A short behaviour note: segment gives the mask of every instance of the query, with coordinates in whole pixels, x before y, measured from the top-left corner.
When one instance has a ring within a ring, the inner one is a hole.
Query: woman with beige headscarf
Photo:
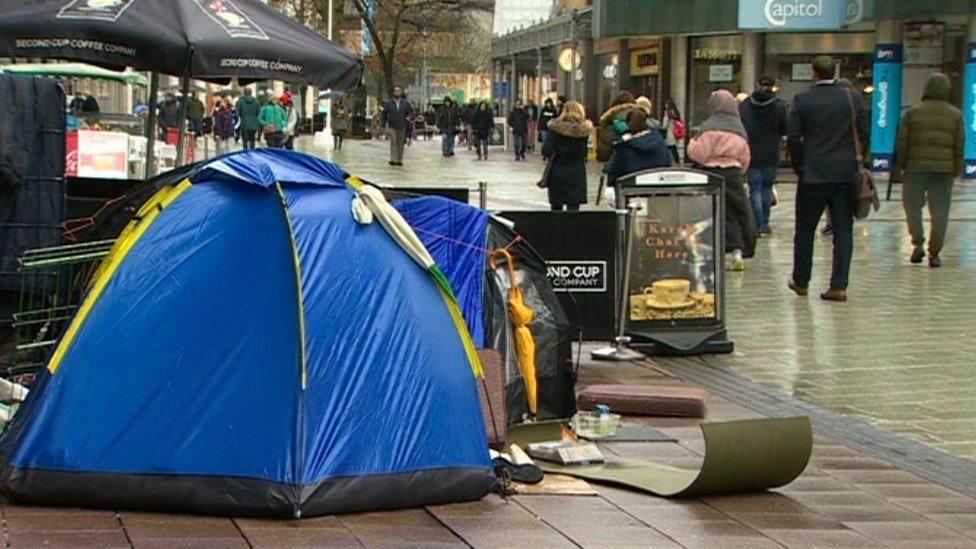
[[[736,98],[728,90],[716,90],[707,101],[712,115],[697,129],[699,133],[688,145],[687,156],[700,167],[725,178],[726,253],[732,253],[730,269],[734,271],[745,271],[744,258],[752,257],[755,252],[756,226],[751,206],[744,187],[744,174],[748,169],[751,158],[747,133],[741,121]]]

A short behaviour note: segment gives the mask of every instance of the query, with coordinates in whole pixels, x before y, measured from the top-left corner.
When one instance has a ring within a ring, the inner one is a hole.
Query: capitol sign
[[[739,0],[739,28],[746,29],[784,30],[801,29],[817,29],[828,30],[841,28],[847,17],[850,0]]]

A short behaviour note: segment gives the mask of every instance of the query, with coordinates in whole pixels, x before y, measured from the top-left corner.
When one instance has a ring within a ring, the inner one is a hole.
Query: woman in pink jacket
[[[697,129],[699,133],[688,145],[687,156],[699,167],[723,177],[725,181],[726,253],[732,253],[730,269],[734,271],[745,271],[744,258],[751,258],[755,254],[756,228],[751,207],[745,191],[743,174],[749,169],[750,153],[747,134],[739,116],[738,104],[734,96],[726,90],[718,90],[711,95],[708,104],[712,115]]]

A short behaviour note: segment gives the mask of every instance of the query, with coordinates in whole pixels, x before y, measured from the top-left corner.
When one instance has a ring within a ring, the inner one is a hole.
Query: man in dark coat
[[[750,97],[740,105],[740,117],[747,132],[751,156],[750,166],[746,175],[749,187],[749,193],[758,229],[761,234],[770,234],[769,219],[773,196],[773,188],[779,168],[782,139],[787,133],[787,105],[783,100],[777,97],[775,92],[776,78],[772,76],[764,76],[757,82],[757,88]]]
[[[389,128],[390,134],[390,166],[403,166],[403,152],[406,139],[406,133],[409,120],[413,117],[414,113],[410,102],[403,97],[403,89],[397,85],[393,90],[393,97],[385,103],[383,111],[383,125]]]
[[[201,136],[203,125],[203,120],[205,113],[205,106],[201,100],[197,97],[195,92],[191,92],[187,101],[187,117],[189,130],[197,136]]]
[[[452,157],[455,155],[454,150],[455,139],[460,123],[461,117],[459,109],[454,103],[450,96],[445,96],[442,106],[436,117],[436,123],[438,131],[442,137],[442,154],[446,157]]]
[[[165,95],[164,101],[158,105],[158,125],[161,131],[161,139],[166,142],[168,133],[170,129],[178,129],[180,122],[180,105],[173,93],[170,92]]]
[[[261,104],[253,95],[251,88],[245,88],[243,97],[239,99],[235,107],[240,123],[241,136],[244,150],[256,148],[256,136],[258,128],[258,116],[261,108]]]
[[[529,114],[525,109],[521,99],[517,99],[513,108],[508,115],[507,122],[511,130],[513,138],[513,147],[516,161],[525,159],[526,143],[528,135]]]
[[[863,150],[868,150],[870,115],[862,97],[838,84],[834,77],[835,63],[831,56],[819,56],[813,60],[814,86],[796,96],[788,124],[788,147],[798,180],[793,274],[788,286],[799,295],[806,295],[811,276],[813,247],[816,228],[825,207],[829,207],[834,230],[833,267],[829,290],[821,294],[822,300],[845,301],[853,246],[853,212],[852,185],[858,166],[852,120],[856,123]]]

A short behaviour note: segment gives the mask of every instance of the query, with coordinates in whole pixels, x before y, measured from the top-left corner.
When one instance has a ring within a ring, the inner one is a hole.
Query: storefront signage
[[[966,138],[964,154],[965,158],[965,165],[963,178],[969,180],[976,180],[976,43],[969,43],[967,47],[967,61],[965,69],[965,84],[963,104],[963,112],[966,124]]]
[[[791,82],[809,82],[813,80],[813,71],[811,63],[794,63],[792,65]]]
[[[607,261],[571,260],[553,260],[547,262],[547,275],[553,287],[556,292],[607,292]]]
[[[873,86],[874,90],[873,96],[871,148],[871,170],[877,172],[892,172],[897,133],[901,112],[903,69],[903,48],[901,44],[878,44],[875,49]]]
[[[642,76],[658,74],[660,69],[659,59],[660,59],[660,47],[650,47],[648,48],[636,49],[631,52],[631,69],[630,74],[633,76]]]
[[[849,0],[739,0],[739,28],[746,29],[781,30],[806,29],[819,29],[823,30],[838,29],[844,25],[847,18]]]
[[[709,82],[718,83],[731,82],[734,78],[734,67],[730,64],[724,64],[722,65],[711,65],[709,68]]]

